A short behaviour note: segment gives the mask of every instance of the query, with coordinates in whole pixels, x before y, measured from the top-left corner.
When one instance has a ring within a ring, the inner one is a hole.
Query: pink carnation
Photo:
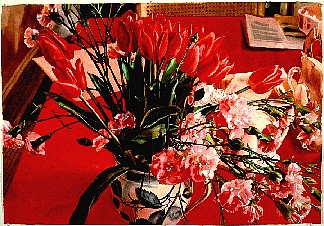
[[[26,139],[26,147],[29,152],[36,154],[45,155],[45,143],[40,144],[38,147],[33,147],[31,143],[40,137],[41,137],[40,135],[34,132],[28,132]]]
[[[239,208],[247,206],[254,197],[254,195],[252,191],[251,192],[252,186],[252,180],[234,179],[234,180],[224,183],[221,189],[221,193],[219,194],[218,199],[223,208],[228,211],[231,212],[237,211]]]
[[[295,223],[293,224],[300,223],[301,223],[304,218],[308,215],[311,209],[311,204],[310,206],[311,200],[309,197],[300,196],[298,200],[295,200],[294,204],[292,206],[292,203],[289,203],[292,208],[294,208],[295,212],[293,212],[290,219],[289,218],[290,223]]]
[[[135,117],[131,112],[128,112],[124,113],[118,114],[114,117],[114,121],[117,121],[119,123],[120,129],[126,129],[124,128],[131,129],[135,128],[136,124],[135,121]]]
[[[184,161],[184,157],[182,152],[177,151],[171,147],[164,149],[160,152],[152,156],[152,162],[150,165],[150,169],[152,173],[153,176],[162,184],[176,184],[187,181],[189,178],[189,170],[185,168]]]
[[[19,134],[15,137],[11,137],[13,136],[9,134],[9,132],[12,128],[12,127],[9,121],[4,120],[3,123],[2,134],[3,132],[3,146],[7,148],[21,148],[25,143],[21,135]]]
[[[226,95],[219,103],[219,108],[227,123],[230,130],[230,139],[238,138],[242,138],[244,134],[244,128],[248,128],[251,124],[256,110],[253,106],[249,106],[246,99],[235,94],[231,94],[233,95]]]
[[[184,120],[185,121],[180,122],[181,124],[179,127],[179,133],[182,141],[187,142],[199,143],[200,142],[205,138],[208,131],[208,130],[204,124],[206,123],[206,118],[200,112],[198,113],[189,113]]]
[[[127,112],[125,113],[121,113],[116,115],[113,120],[108,123],[108,127],[115,135],[119,135],[121,131],[122,130],[128,128],[126,129],[131,129],[135,128],[136,124],[135,121],[135,117],[131,112]]]
[[[257,205],[251,205],[247,206],[244,206],[243,209],[243,213],[249,215],[250,219],[247,221],[251,223],[257,221],[255,220],[259,220],[262,215],[263,217],[263,208],[261,206]]]
[[[320,146],[316,144],[318,143],[321,144],[321,130],[314,127],[313,130],[313,132],[309,133],[304,133],[306,132],[302,131],[298,134],[297,138],[300,142],[301,143],[303,148],[305,148],[310,149],[312,145],[313,146]]]
[[[285,177],[285,182],[283,183],[277,184],[272,190],[272,194],[276,197],[283,198],[287,198],[289,195],[292,196],[292,206],[294,206],[296,201],[297,203],[301,196],[302,198],[302,194],[305,190],[305,189],[303,185],[303,178],[300,174],[299,171],[302,169],[295,163],[291,163],[288,167],[287,175]]]
[[[29,27],[25,30],[24,35],[24,42],[28,48],[31,48],[35,46],[36,42],[34,37],[39,34],[39,31],[35,29],[33,29]]]
[[[103,136],[101,135],[95,138],[92,143],[93,143],[92,147],[96,148],[96,151],[99,151],[105,147],[105,146],[109,141],[110,140],[105,137],[111,138],[110,137],[110,136],[107,130],[103,129],[100,129],[99,132],[105,136]]]
[[[217,167],[220,161],[220,158],[217,152],[214,148],[210,147],[208,148],[204,146],[200,145],[193,145],[188,151],[186,154],[185,161],[185,167],[190,169],[190,175],[193,180],[197,182],[205,181],[205,180],[214,178],[214,173],[217,169]]]
[[[136,124],[135,121],[135,117],[131,112],[127,112],[125,113],[121,113],[116,115],[112,120],[108,122],[108,127],[111,132],[116,135],[119,135],[123,129],[131,129],[135,128]],[[111,138],[111,137],[107,130],[103,129],[100,129],[99,132],[103,134],[103,136],[101,135],[93,139],[93,143],[92,147],[96,147],[96,151],[100,151],[108,143]]]
[[[307,114],[306,113],[305,118],[311,123],[313,123],[317,121],[318,120],[318,116],[315,112],[311,112]]]
[[[285,134],[283,133],[286,131],[279,128],[272,124],[268,124],[264,130],[262,132],[271,136],[272,140],[268,143],[260,141],[259,148],[265,153],[275,152],[281,145]]]

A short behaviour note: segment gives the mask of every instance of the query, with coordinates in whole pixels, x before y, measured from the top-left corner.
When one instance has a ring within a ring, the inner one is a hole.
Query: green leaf
[[[88,188],[82,195],[78,202],[77,206],[70,219],[69,225],[70,224],[84,224],[86,220],[88,213],[90,210],[92,206],[98,199],[104,190],[117,178],[125,173],[130,170],[130,167],[118,165],[108,168],[98,175]]]
[[[62,10],[64,11],[65,15],[69,15],[71,11],[72,4],[62,4]]]
[[[120,214],[123,219],[127,221],[130,221],[130,217],[125,213],[126,212],[120,211]]]
[[[310,189],[311,194],[315,197],[317,201],[321,202],[321,193],[318,189],[314,187],[310,187],[309,189]]]
[[[176,58],[171,58],[173,59],[169,60],[164,71],[162,79],[162,83],[167,83],[170,79],[172,75],[176,70],[178,66],[178,64],[176,62]]]
[[[32,148],[35,149],[36,149],[42,144],[49,139],[50,139],[52,134],[48,134],[43,136],[42,136],[33,141],[31,141]]]
[[[322,126],[321,122],[314,122],[313,125],[317,128],[321,130],[321,126]]]
[[[303,177],[304,184],[305,183],[309,185],[310,184],[317,184],[317,183],[313,178],[309,177]]]
[[[162,135],[165,134],[166,130],[165,125],[161,124],[149,129],[146,129],[142,131],[131,140],[139,144],[143,144],[151,140],[156,139]]]
[[[307,134],[309,134],[313,132],[312,128],[309,126],[299,125],[300,128]]]
[[[261,141],[267,142],[267,143],[272,141],[271,135],[263,133],[255,127],[251,126],[246,130],[249,132],[249,135],[256,135],[258,139],[263,140]]]
[[[281,163],[286,164],[291,164],[292,162],[292,160],[286,159],[281,161],[283,162]]]
[[[297,110],[303,115],[308,114],[306,113],[310,113],[310,109],[307,107],[303,106],[299,104],[296,104],[294,105]]]
[[[129,82],[132,68],[131,68],[129,64],[123,60],[121,60],[122,70],[126,79],[127,82]]]
[[[235,151],[241,150],[244,146],[244,145],[243,141],[239,138],[235,138],[237,139],[230,140],[229,143],[229,148]]]
[[[182,110],[178,107],[173,105],[169,106],[163,106],[151,109],[145,115],[142,121],[140,126],[143,128],[149,128],[153,126],[163,119],[164,119],[170,116],[180,114],[178,113]]]
[[[48,92],[46,94],[55,100],[58,106],[70,113],[73,116],[79,120],[86,126],[92,130],[97,131],[102,128],[102,125],[95,115],[95,114],[82,108],[78,106],[61,96],[54,93]]]
[[[265,106],[261,109],[263,110],[269,114],[277,119],[281,119],[285,114],[284,112],[275,107],[271,106]]]
[[[284,176],[283,173],[278,170],[274,170],[276,171],[272,171],[267,174],[267,176],[270,180],[275,181],[279,183],[283,180]]]
[[[214,145],[215,143],[210,133],[207,133],[205,139],[209,144]]]

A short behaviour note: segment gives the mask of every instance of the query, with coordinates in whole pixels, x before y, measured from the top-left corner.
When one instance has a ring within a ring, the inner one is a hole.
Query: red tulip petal
[[[259,69],[253,72],[252,73],[249,78],[248,85],[249,83],[249,87],[250,85],[252,89],[257,86],[264,81],[270,78],[268,77],[276,74],[276,73],[279,68],[278,64],[273,66],[270,66],[262,68]]]
[[[145,58],[149,60],[153,60],[154,58],[154,49],[152,41],[150,37],[143,31],[141,31],[141,34],[139,40],[139,49],[141,53],[141,55]]]
[[[197,75],[201,81],[205,82],[207,83],[210,79],[209,77],[217,71],[220,65],[220,60],[219,62],[218,56],[214,56],[216,57],[211,58],[213,57],[208,58],[205,60],[201,62],[199,62],[199,64],[197,68]]]
[[[74,84],[69,83],[65,83],[57,82],[57,83],[60,87],[62,91],[63,95],[69,98],[76,98],[80,96],[81,95],[81,91],[79,87],[78,87]]]
[[[50,30],[41,30],[39,34],[36,38],[36,41],[42,52],[45,58],[50,64],[54,66],[56,65],[56,61],[61,59],[66,58],[69,60],[73,59],[74,54],[73,50],[68,42],[54,32]]]
[[[73,73],[72,71],[74,70],[70,62],[71,61],[58,61],[56,64],[55,68],[52,68],[52,70],[54,74],[58,80],[59,82],[74,83],[75,81],[75,77],[74,79]]]
[[[128,52],[129,48],[130,40],[130,35],[125,25],[122,21],[119,21],[117,28],[117,33],[116,40],[117,38],[117,43],[120,49],[124,52]]]
[[[135,22],[134,29],[132,35],[132,47],[131,52],[136,52],[138,49],[138,42],[140,35],[140,31],[142,30],[143,26],[143,21],[141,20]]]
[[[167,52],[165,56],[166,59],[169,59],[175,57],[180,50],[181,49],[182,39],[179,33],[175,32],[177,33],[170,33],[169,38],[169,43]]]
[[[225,77],[230,71],[234,66],[234,64],[230,65],[228,65],[224,67],[218,72],[217,72],[214,74],[210,76],[210,80],[208,82],[211,84],[219,84]]]
[[[215,35],[212,31],[211,33],[199,40],[196,44],[201,47],[201,51],[202,50],[200,54],[201,60],[204,60],[210,56],[212,52],[214,43],[215,41]]]
[[[282,72],[279,68],[279,65],[274,65],[276,66],[272,66],[259,69],[253,72],[250,76],[248,83],[252,90],[257,93],[263,93],[267,92],[273,88],[274,87],[282,83],[284,79],[282,77],[281,79]]]
[[[87,86],[86,76],[85,73],[83,65],[80,58],[78,59],[77,59],[75,64],[76,66],[76,72],[75,77],[77,81],[77,83],[81,90],[86,90]]]
[[[156,53],[157,51],[157,59],[160,60],[163,58],[166,53],[168,49],[168,33],[166,32],[162,32],[162,34],[158,41],[157,46]]]
[[[189,48],[181,66],[181,70],[189,75],[193,75],[193,74],[196,70],[198,65],[199,59],[199,46],[193,45],[192,44]]]
[[[225,36],[223,36],[216,38],[216,39],[213,44],[213,46],[212,53],[213,53],[217,52],[219,47],[222,45],[224,40],[225,40]]]

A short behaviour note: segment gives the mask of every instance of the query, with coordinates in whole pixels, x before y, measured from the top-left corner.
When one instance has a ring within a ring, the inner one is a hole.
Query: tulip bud
[[[280,84],[285,80],[282,76],[283,72],[282,69],[280,69],[278,65],[274,65],[276,66],[270,66],[258,69],[251,74],[249,78],[248,84],[254,92],[258,93],[259,94],[265,93],[269,91],[276,86]]]
[[[235,139],[234,139],[230,141],[229,140],[229,145],[230,149],[234,150],[235,151],[241,150],[244,146],[244,144],[241,139],[237,138]]]

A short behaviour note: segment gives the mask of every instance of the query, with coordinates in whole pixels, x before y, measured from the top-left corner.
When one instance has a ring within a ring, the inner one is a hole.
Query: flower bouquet
[[[184,27],[173,23],[163,14],[152,15],[147,18],[141,18],[132,11],[127,11],[120,19],[111,14],[107,19],[102,16],[100,5],[88,4],[92,18],[81,10],[79,5],[46,5],[37,17],[43,29],[27,28],[24,35],[26,46],[31,47],[36,45],[40,48],[54,75],[54,82],[60,89],[59,93],[47,92],[47,98],[53,100],[76,121],[64,124],[64,116],[56,114],[50,119],[62,121],[62,126],[45,135],[39,135],[28,130],[35,122],[23,121],[13,127],[5,120],[3,128],[4,146],[13,148],[24,147],[35,154],[45,154],[44,143],[61,130],[74,123],[83,123],[85,128],[94,132],[94,137],[78,139],[81,145],[91,146],[98,151],[107,150],[115,156],[116,165],[101,172],[82,196],[70,220],[71,225],[84,223],[91,207],[108,186],[112,186],[114,204],[127,222],[138,224],[157,224],[176,223],[182,218],[186,221],[186,214],[209,196],[211,190],[215,192],[215,202],[220,205],[221,219],[225,224],[223,212],[238,212],[249,216],[249,222],[255,222],[264,215],[261,199],[270,199],[289,222],[300,223],[312,210],[319,211],[321,192],[311,184],[317,183],[314,177],[319,176],[318,168],[315,164],[304,166],[292,158],[282,160],[276,152],[291,127],[298,131],[297,138],[305,149],[321,150],[321,124],[317,112],[317,104],[309,100],[306,86],[297,82],[294,76],[294,68],[287,73],[277,65],[261,68],[249,74],[246,85],[233,91],[225,80],[234,65],[222,48],[223,37],[217,37],[213,32],[206,34],[203,28]],[[205,192],[201,199],[192,202],[192,183],[204,183]],[[89,55],[89,63],[75,57],[75,49],[81,49]],[[66,39],[61,37],[52,29],[58,26],[65,29]],[[90,64],[96,69],[96,73],[88,72],[84,64]],[[316,203],[312,202],[306,191],[313,195]],[[255,94],[247,99],[244,95],[248,92]],[[39,111],[42,106],[37,106],[34,111]]]

